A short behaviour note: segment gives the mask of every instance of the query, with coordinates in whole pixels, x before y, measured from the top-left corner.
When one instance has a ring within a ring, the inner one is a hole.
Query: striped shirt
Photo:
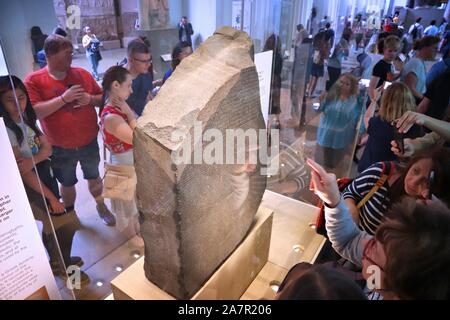
[[[365,231],[373,236],[381,223],[390,203],[390,187],[387,179],[385,182],[359,210],[359,228]],[[369,193],[379,180],[382,175],[383,162],[380,162],[373,165],[364,171],[357,177],[352,182],[345,190],[343,194],[344,199],[353,199],[356,205]],[[385,166],[385,174],[389,175],[390,167],[389,162],[384,162]]]

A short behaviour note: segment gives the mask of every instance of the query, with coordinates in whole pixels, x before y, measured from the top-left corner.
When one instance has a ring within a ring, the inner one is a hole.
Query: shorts
[[[72,149],[67,149],[53,146],[53,153],[51,158],[52,162],[52,169],[57,180],[65,187],[73,187],[78,181],[76,174],[77,163],[80,163],[83,174],[85,180],[94,180],[100,177],[98,168],[100,162],[99,147],[96,137],[91,143],[83,147]]]
[[[312,65],[311,72],[311,76],[317,77],[317,78],[325,76],[324,75],[324,65],[320,66],[314,63]]]

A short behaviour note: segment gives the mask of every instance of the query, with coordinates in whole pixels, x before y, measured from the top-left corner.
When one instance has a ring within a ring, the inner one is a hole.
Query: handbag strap
[[[370,198],[382,187],[388,178],[389,178],[390,174],[385,174],[385,164],[386,163],[382,162],[382,174],[380,178],[379,178],[377,182],[366,196],[358,203],[357,208],[358,210],[365,205]],[[390,161],[389,163],[390,169],[392,168],[392,165]],[[393,171],[392,170],[388,170],[391,171]]]

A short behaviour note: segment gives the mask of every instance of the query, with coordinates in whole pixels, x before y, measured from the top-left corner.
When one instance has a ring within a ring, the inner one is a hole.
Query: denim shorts
[[[78,181],[76,174],[77,163],[80,163],[83,174],[85,180],[94,180],[100,177],[98,168],[100,161],[99,148],[97,138],[86,146],[74,149],[67,149],[53,146],[52,163],[52,169],[56,178],[63,186],[68,187],[74,186]]]
[[[324,65],[320,66],[314,63],[312,65],[311,72],[311,76],[318,77],[323,77],[324,75]]]

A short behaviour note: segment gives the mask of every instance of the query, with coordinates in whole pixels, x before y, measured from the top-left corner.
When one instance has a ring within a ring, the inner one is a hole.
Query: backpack
[[[369,192],[357,205],[358,210],[365,205],[370,198],[381,188],[389,177],[392,170],[393,166],[392,162],[388,162],[388,169],[386,170],[385,162],[382,162],[382,170],[381,175],[379,179]],[[314,226],[317,233],[323,236],[328,239],[327,231],[325,225],[325,205],[322,203],[320,210],[315,222]],[[341,193],[352,183],[353,179],[347,178],[342,178],[337,180],[338,188]]]
[[[418,36],[418,32],[419,30],[417,25],[415,23],[413,30],[411,31],[411,35],[413,40],[416,40]]]

